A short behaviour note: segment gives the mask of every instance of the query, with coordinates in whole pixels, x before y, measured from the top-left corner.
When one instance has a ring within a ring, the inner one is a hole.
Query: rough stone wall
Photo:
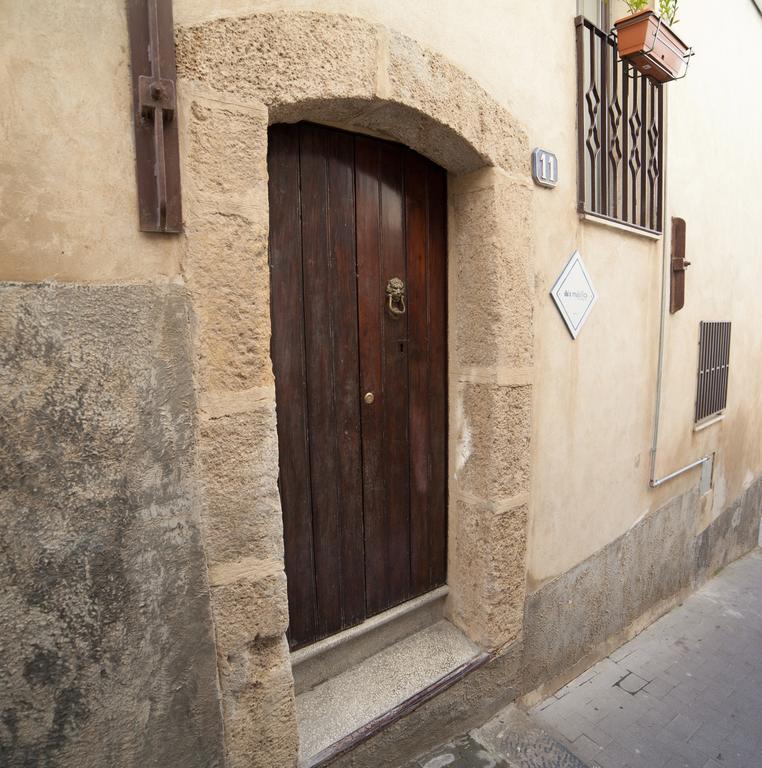
[[[669,606],[670,600],[697,587],[718,570],[757,546],[762,509],[762,477],[753,484],[707,528],[697,536],[695,530],[700,501],[696,490],[677,497],[591,557],[526,597],[524,623],[524,676],[526,688],[534,688],[571,668],[575,663],[660,605]]]
[[[528,141],[514,120],[478,85],[441,56],[388,29],[355,18],[317,13],[267,13],[214,20],[177,29],[187,255],[183,266],[197,319],[195,345],[201,416],[199,440],[203,529],[209,563],[228,756],[231,766],[291,765],[297,753],[293,684],[284,633],[287,623],[281,517],[277,488],[278,461],[273,380],[269,356],[270,319],[267,262],[268,213],[266,156],[268,123],[312,119],[399,140],[450,170],[451,187],[461,196],[450,207],[460,212],[452,226],[450,299],[451,371],[451,434],[468,448],[462,469],[465,504],[450,507],[451,548],[477,569],[451,560],[449,584],[455,598],[453,619],[484,647],[496,648],[518,635],[523,601],[528,491],[532,345],[529,210],[530,184],[523,161]]]
[[[450,522],[448,580],[451,588],[450,617],[484,648],[493,651],[514,640],[521,632],[526,571],[525,559],[530,470],[532,351],[531,246],[528,183],[495,167],[452,178],[449,191],[449,296],[450,438]]]
[[[193,480],[195,403],[190,364],[189,304],[183,288],[174,285],[77,287],[51,284],[4,284],[0,289],[0,687],[0,766],[19,766],[210,768],[223,765],[222,726],[209,597]]]
[[[267,182],[267,112],[262,104],[233,102],[209,91],[181,85],[186,225],[186,255],[184,270],[195,313],[195,374],[200,399],[199,464],[202,527],[209,570],[228,759],[231,766],[293,765],[296,747],[293,683],[285,634],[288,618],[281,512],[277,484],[278,458],[273,376],[269,353],[270,325],[267,244],[268,229]]]

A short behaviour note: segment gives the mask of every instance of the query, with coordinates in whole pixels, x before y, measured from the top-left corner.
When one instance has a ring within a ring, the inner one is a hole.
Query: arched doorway
[[[288,580],[290,646],[295,649],[361,622],[366,618],[446,583],[446,427],[446,171],[400,144],[307,123],[271,126],[269,133],[270,252],[273,367],[275,375],[286,571]]]
[[[186,221],[185,274],[193,302],[198,395],[200,400],[199,443],[200,524],[208,566],[228,759],[233,766],[295,765],[297,737],[292,660],[285,634],[289,623],[284,554],[273,372],[268,254],[270,234],[267,161],[269,125],[310,120],[402,142],[447,170],[448,352],[448,520],[446,617],[481,648],[500,653],[520,642],[524,606],[526,533],[528,526],[533,343],[532,182],[527,170],[528,138],[519,123],[475,81],[444,56],[389,28],[338,13],[276,12],[199,19],[176,30]]]

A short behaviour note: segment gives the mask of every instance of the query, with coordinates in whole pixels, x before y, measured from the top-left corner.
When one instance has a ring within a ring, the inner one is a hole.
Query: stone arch
[[[201,520],[209,572],[228,753],[231,766],[288,765],[295,763],[296,742],[293,688],[285,631],[288,618],[280,509],[277,487],[278,460],[273,379],[269,351],[267,128],[270,123],[310,120],[402,141],[449,171],[448,211],[450,423],[448,609],[450,618],[485,649],[496,652],[521,637],[529,479],[532,342],[531,245],[527,137],[508,112],[477,83],[441,55],[390,29],[345,15],[285,12],[214,19],[177,29],[177,43],[186,237],[184,273],[193,301],[200,417],[198,434]]]

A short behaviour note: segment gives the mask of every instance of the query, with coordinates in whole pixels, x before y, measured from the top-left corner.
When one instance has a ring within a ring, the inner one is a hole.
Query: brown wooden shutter
[[[685,270],[691,263],[685,260],[686,240],[686,222],[683,218],[672,217],[671,275],[670,288],[670,313],[674,314],[684,307],[685,293]]]

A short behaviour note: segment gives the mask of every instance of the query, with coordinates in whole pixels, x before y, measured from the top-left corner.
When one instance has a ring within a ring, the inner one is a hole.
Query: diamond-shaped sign
[[[579,252],[575,251],[551,290],[551,294],[573,338],[576,339],[598,297],[583,263]]]

